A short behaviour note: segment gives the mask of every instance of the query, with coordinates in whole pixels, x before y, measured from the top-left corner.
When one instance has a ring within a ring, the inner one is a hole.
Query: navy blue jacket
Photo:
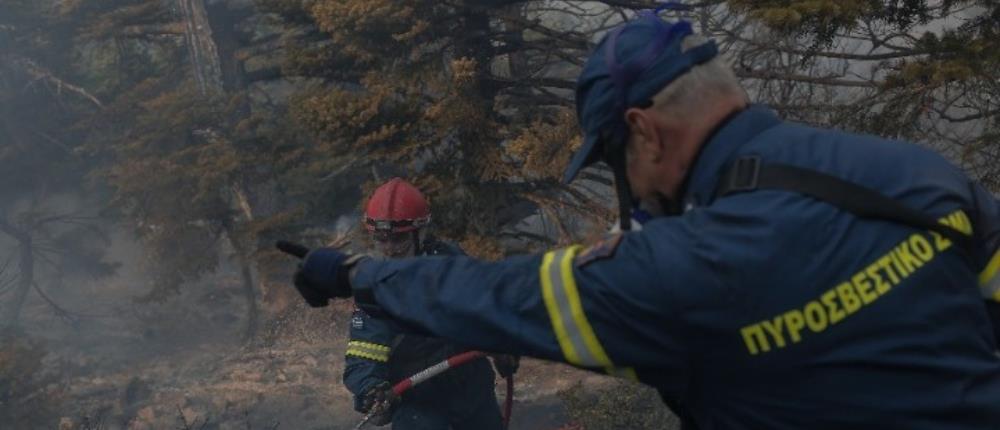
[[[404,334],[390,321],[372,317],[360,309],[355,309],[351,317],[350,335],[345,356],[344,385],[354,394],[356,410],[361,411],[363,404],[363,396],[372,387],[381,382],[395,383],[446,359],[469,349],[443,339],[411,334]],[[485,358],[474,363],[451,370],[425,383],[403,398],[409,402],[414,395],[432,397],[429,402],[447,403],[449,396],[468,396],[469,389],[455,390],[454,386],[473,384],[483,385],[485,392],[493,399],[493,371]],[[464,255],[460,249],[450,244],[429,238],[422,244],[421,251],[424,255]]]
[[[1000,429],[1000,359],[987,305],[1000,298],[1000,201],[936,153],[912,144],[783,122],[763,107],[754,106],[728,119],[704,146],[685,187],[683,215],[653,219],[637,232],[614,235],[587,248],[577,246],[490,263],[466,257],[362,260],[354,271],[352,286],[410,329],[449,338],[479,348],[556,360],[641,381],[657,388],[664,400],[692,427],[710,429]],[[760,190],[715,199],[714,194],[719,178],[737,157],[759,155],[764,162],[785,163],[827,173],[879,191],[972,236],[976,249],[970,261],[939,234],[896,223],[862,218],[827,203],[790,191]]]

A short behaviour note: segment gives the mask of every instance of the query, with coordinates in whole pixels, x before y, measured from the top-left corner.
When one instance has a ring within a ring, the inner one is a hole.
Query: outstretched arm
[[[516,257],[497,262],[487,262],[468,257],[433,257],[398,260],[363,260],[357,264],[351,283],[357,304],[380,309],[410,330],[446,338],[483,350],[524,355],[565,362],[581,367],[603,370],[619,376],[635,377],[632,368],[653,367],[661,369],[686,366],[685,331],[671,293],[672,288],[698,288],[697,282],[686,275],[700,270],[690,261],[690,253],[677,252],[680,235],[670,248],[651,241],[670,237],[671,224],[665,223],[661,228],[615,236],[587,249],[575,246],[537,255]],[[671,270],[670,277],[664,276],[663,270]]]

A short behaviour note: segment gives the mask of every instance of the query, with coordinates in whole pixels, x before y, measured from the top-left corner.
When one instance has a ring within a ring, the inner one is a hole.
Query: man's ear
[[[629,128],[630,133],[635,139],[637,146],[641,151],[651,153],[658,159],[663,151],[659,136],[660,131],[653,117],[648,111],[637,108],[630,108],[625,113],[625,118]]]

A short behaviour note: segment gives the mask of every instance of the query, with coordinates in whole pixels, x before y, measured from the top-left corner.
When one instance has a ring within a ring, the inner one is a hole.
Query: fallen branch
[[[68,311],[57,304],[40,288],[37,282],[31,282],[35,290],[43,300],[47,302],[53,309],[57,316],[59,316],[65,322],[75,328],[79,322],[80,317]]]
[[[28,75],[35,80],[43,80],[55,86],[59,95],[63,89],[65,89],[90,101],[102,109],[104,106],[99,99],[81,87],[71,84],[56,76],[51,72],[29,59],[21,57],[13,57],[11,64],[18,66]]]

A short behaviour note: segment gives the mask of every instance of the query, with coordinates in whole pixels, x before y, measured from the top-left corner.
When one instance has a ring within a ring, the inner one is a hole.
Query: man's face
[[[658,204],[662,198],[671,199],[677,198],[676,194],[687,173],[683,146],[685,125],[662,113],[657,112],[655,108],[644,109],[632,108],[627,113],[630,124],[630,133],[626,147],[626,171],[633,197],[642,202]]]
[[[382,232],[376,231],[373,235],[376,251],[383,256],[391,258],[400,258],[413,256],[415,250],[414,236],[415,232],[411,231],[405,232]]]
[[[663,147],[659,140],[660,134],[651,129],[657,126],[653,119],[647,119],[642,125],[647,129],[641,130],[635,130],[629,135],[626,147],[626,171],[633,199],[640,201],[657,201],[659,196],[658,191],[664,178],[664,156]]]
[[[652,167],[643,154],[635,146],[631,137],[626,150],[626,171],[633,199],[640,201],[648,200],[652,197],[654,188]]]

